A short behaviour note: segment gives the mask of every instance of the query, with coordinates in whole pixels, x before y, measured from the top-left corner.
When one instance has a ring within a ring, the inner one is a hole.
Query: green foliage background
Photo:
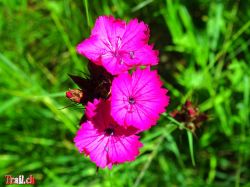
[[[250,55],[249,51],[250,37],[250,13],[249,9],[250,1],[228,0],[221,1],[197,0],[184,1],[178,0],[111,0],[107,1],[89,0],[54,0],[0,0],[0,119],[1,123],[0,132],[0,186],[4,186],[5,175],[32,174],[37,180],[36,186],[51,186],[56,187],[85,186],[103,187],[116,186],[174,186],[237,186],[250,187],[250,127],[249,121],[250,73],[249,69]],[[111,171],[107,169],[101,170],[96,174],[95,166],[89,159],[78,153],[72,141],[78,127],[78,123],[82,113],[82,109],[77,107],[61,109],[71,103],[64,96],[64,91],[75,87],[66,74],[73,73],[78,74],[82,71],[86,71],[87,60],[83,57],[76,54],[75,46],[90,34],[90,29],[98,16],[104,14],[127,20],[137,17],[150,25],[151,33],[151,42],[155,44],[155,48],[160,50],[160,63],[158,68],[171,97],[171,103],[166,112],[181,108],[186,99],[191,99],[201,110],[209,115],[209,120],[192,136],[187,136],[186,130],[181,130],[163,114],[157,126],[142,134],[143,147],[140,155],[134,162],[116,166]],[[192,165],[192,153],[196,164]]]

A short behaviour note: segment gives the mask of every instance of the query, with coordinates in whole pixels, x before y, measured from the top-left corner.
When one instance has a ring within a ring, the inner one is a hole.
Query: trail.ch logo
[[[5,184],[7,185],[14,184],[35,184],[35,179],[32,175],[28,176],[30,177],[24,178],[24,175],[20,175],[16,177],[14,177],[10,175],[5,175],[6,180]]]

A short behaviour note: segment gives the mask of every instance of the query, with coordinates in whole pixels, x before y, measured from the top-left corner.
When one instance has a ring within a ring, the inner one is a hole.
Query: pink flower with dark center
[[[101,99],[99,100],[96,99],[92,104],[90,101],[86,107],[86,115],[89,120],[81,125],[81,127],[78,131],[76,136],[74,139],[75,144],[79,151],[79,152],[83,152],[87,155],[89,155],[91,160],[99,167],[104,168],[107,166],[110,170],[113,164],[117,164],[122,163],[128,161],[133,161],[139,153],[139,148],[143,146],[139,140],[139,136],[135,135],[137,129],[133,127],[125,128],[117,124],[113,119],[110,114],[110,101]]]
[[[159,118],[159,114],[164,112],[166,107],[169,102],[169,97],[165,94],[167,94],[167,90],[161,87],[163,84],[158,75],[156,71],[152,71],[148,68],[142,70],[138,68],[137,70],[132,73],[132,76],[128,73],[124,73],[119,75],[118,77],[114,78],[111,88],[111,114],[118,124],[126,127],[129,126],[133,126],[141,130],[145,130],[156,124],[156,123]]]
[[[99,65],[103,65],[107,70],[109,72],[114,75],[118,74],[132,68],[133,66],[140,65],[156,65],[158,62],[158,51],[153,50],[153,45],[148,45],[149,35],[149,29],[147,25],[142,22],[138,22],[138,20],[134,19],[127,23],[123,20],[117,19],[111,16],[100,16],[96,21],[94,28],[92,30],[90,38],[85,40],[77,46],[77,52],[85,56],[90,60],[95,63]]]

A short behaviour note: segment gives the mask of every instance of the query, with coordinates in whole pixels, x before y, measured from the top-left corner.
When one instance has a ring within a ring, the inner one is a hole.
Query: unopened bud
[[[66,92],[66,97],[70,99],[72,101],[78,103],[80,103],[84,95],[82,90],[78,89],[73,89]]]
[[[199,112],[199,108],[192,103],[193,102],[189,101],[190,100],[186,101],[184,105],[182,106],[181,110],[174,110],[171,114],[171,116],[175,118],[177,121],[182,122],[184,123],[186,127],[192,131],[194,133],[197,127],[198,129],[204,121],[205,122],[208,118],[208,116],[204,113]]]

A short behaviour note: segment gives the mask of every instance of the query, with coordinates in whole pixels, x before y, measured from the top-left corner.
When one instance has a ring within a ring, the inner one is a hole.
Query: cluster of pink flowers
[[[138,133],[147,130],[152,126],[156,124],[160,114],[164,112],[169,102],[169,98],[167,95],[167,90],[163,88],[163,84],[156,70],[150,70],[150,66],[158,64],[158,51],[154,50],[152,45],[148,45],[149,37],[149,27],[144,23],[134,19],[127,23],[123,20],[117,19],[111,16],[100,16],[96,21],[90,37],[77,46],[77,52],[86,57],[93,63],[104,68],[112,77],[111,85],[106,98],[97,98],[87,102],[85,113],[86,120],[83,122],[74,139],[75,144],[80,152],[90,156],[91,161],[95,162],[98,167],[105,168],[106,166],[111,169],[112,165],[134,160],[139,153],[139,149],[144,145],[139,140]],[[67,93],[67,97],[71,97],[71,93]]]

